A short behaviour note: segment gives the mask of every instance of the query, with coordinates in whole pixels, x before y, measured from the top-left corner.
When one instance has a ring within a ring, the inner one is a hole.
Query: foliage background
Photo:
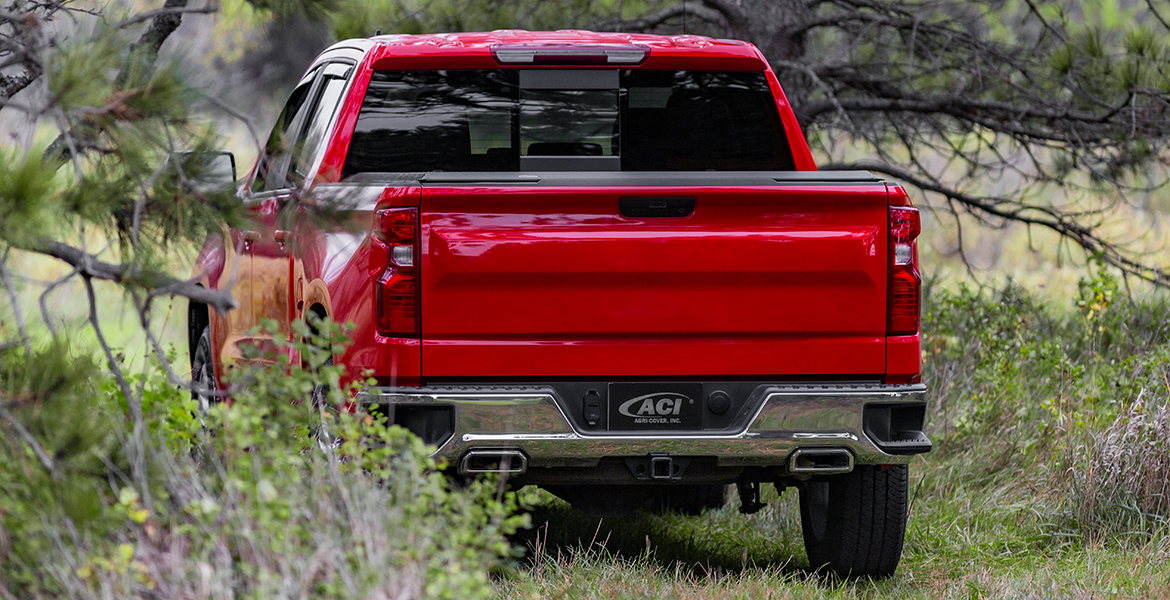
[[[793,493],[771,498],[769,509],[745,518],[731,506],[696,518],[650,514],[602,522],[578,516],[547,496],[535,497],[534,528],[516,535],[515,496],[501,495],[491,482],[462,489],[436,476],[418,441],[360,417],[330,423],[350,439],[375,438],[386,444],[319,451],[312,433],[326,417],[301,400],[314,385],[336,383],[336,371],[320,362],[294,374],[254,372],[239,393],[250,401],[214,410],[215,437],[192,414],[190,400],[163,363],[185,364],[184,300],[151,295],[151,276],[184,273],[203,234],[234,215],[224,198],[191,196],[175,175],[151,177],[176,138],[189,147],[228,147],[246,170],[289,87],[320,48],[336,37],[394,31],[585,26],[604,20],[626,21],[678,7],[678,2],[545,2],[486,1],[277,4],[225,0],[214,14],[190,14],[160,48],[156,69],[127,62],[137,30],[113,31],[84,14],[45,25],[68,42],[52,50],[48,76],[12,99],[14,104],[51,107],[36,123],[12,105],[0,110],[0,237],[13,294],[0,294],[0,393],[6,413],[0,460],[0,589],[14,597],[240,596],[505,597],[794,597],[899,595],[939,597],[1167,597],[1169,465],[1170,307],[1166,296],[1020,225],[981,230],[972,215],[927,214],[923,252],[928,282],[924,346],[932,403],[928,422],[938,450],[912,465],[914,500],[905,559],[896,579],[882,582],[826,582],[805,574]],[[1170,198],[1162,188],[1137,192],[1112,207],[1106,232],[1164,260]],[[111,283],[67,278],[42,300],[42,292],[77,267],[20,250],[38,234],[67,240],[147,276]],[[41,157],[60,135],[59,107],[77,125],[102,128],[104,149],[78,166]],[[1112,40],[1149,14],[1139,2],[1066,2],[1076,23],[1097,25]],[[813,142],[821,157],[867,158],[869,149],[827,129]],[[994,195],[1019,188],[1019,179],[1005,176],[967,182],[972,193]],[[144,2],[96,6],[112,23],[157,6]],[[134,237],[133,215],[142,196],[157,200],[142,205],[145,236]],[[1017,15],[1030,3],[997,2],[986,5]],[[1020,21],[996,24],[994,35],[1011,38]],[[1065,202],[1064,190],[1052,189],[1051,202]],[[665,28],[690,29],[675,16]],[[531,547],[519,562],[513,544]]]

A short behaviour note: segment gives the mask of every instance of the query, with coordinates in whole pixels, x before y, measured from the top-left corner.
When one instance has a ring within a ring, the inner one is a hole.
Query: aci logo
[[[660,392],[636,397],[621,404],[618,410],[620,414],[640,420],[649,418],[659,422],[670,422],[661,420],[659,418],[679,415],[685,403],[694,403],[691,399],[685,396],[669,392]]]

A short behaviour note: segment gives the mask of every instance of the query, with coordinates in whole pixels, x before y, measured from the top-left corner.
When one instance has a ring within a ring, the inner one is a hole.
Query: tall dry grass
[[[1137,400],[1103,430],[1085,433],[1085,443],[1076,446],[1070,489],[1077,523],[1090,539],[1097,541],[1134,534],[1145,535],[1166,524],[1170,517],[1170,394],[1143,391]]]

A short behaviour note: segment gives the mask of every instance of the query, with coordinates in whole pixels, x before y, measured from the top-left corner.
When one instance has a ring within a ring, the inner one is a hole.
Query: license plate
[[[693,383],[615,383],[609,385],[609,430],[701,430],[702,410],[702,385]]]

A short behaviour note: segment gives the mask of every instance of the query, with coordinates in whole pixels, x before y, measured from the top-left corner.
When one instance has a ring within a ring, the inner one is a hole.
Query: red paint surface
[[[578,44],[633,44],[650,48],[650,55],[635,68],[658,70],[693,69],[704,70],[764,70],[767,64],[754,46],[739,41],[710,39],[700,36],[663,36],[644,34],[602,33],[582,31],[535,32],[506,30],[486,33],[465,33],[389,36],[372,38],[381,45],[374,52],[378,54],[374,67],[378,69],[479,69],[514,68],[520,65],[498,63],[491,53],[491,46],[540,45],[560,46]],[[574,68],[566,65],[536,66],[534,68]],[[610,68],[632,68],[628,65],[613,64]],[[597,68],[598,65],[582,65],[583,68]]]
[[[887,338],[887,376],[886,383],[908,383],[917,382],[921,372],[921,361],[920,334],[905,336],[892,336]]]
[[[324,156],[316,177],[317,182],[330,183],[339,181],[346,154],[373,70],[371,66],[379,52],[375,50],[367,52],[356,68],[346,96],[343,100]]]
[[[348,229],[339,231],[317,232],[316,261],[305,261],[306,277],[322,280],[327,286],[331,303],[330,316],[336,322],[354,324],[354,329],[349,333],[353,342],[339,359],[340,364],[345,364],[351,377],[363,377],[366,372],[379,378],[383,385],[418,386],[421,381],[421,345],[418,339],[391,338],[378,335],[375,326],[374,293],[373,283],[384,268],[385,256],[378,251],[378,243],[372,235],[376,210],[385,207],[418,206],[421,193],[419,186],[387,188],[375,204],[361,207],[352,214]]]
[[[423,377],[506,377],[766,375],[883,373],[885,364],[886,190],[882,184],[868,186],[736,188],[424,188],[422,198]],[[619,198],[629,196],[695,196],[694,214],[682,219],[630,219],[618,213]]]
[[[785,134],[791,146],[791,151],[796,171],[813,171],[817,169],[806,140],[793,111],[773,71],[768,66],[765,70],[765,76],[776,100],[779,114],[785,130]]]
[[[373,375],[383,384],[414,386],[433,378],[671,378],[799,376],[880,376],[890,383],[917,381],[920,371],[919,334],[886,338],[887,206],[911,205],[901,186],[874,184],[862,186],[781,186],[765,188],[613,188],[395,187],[354,210],[347,226],[322,227],[303,217],[297,220],[287,287],[289,317],[302,318],[314,292],[334,321],[353,323],[352,345],[339,359],[354,377]],[[358,66],[333,130],[315,183],[337,182],[370,76],[375,69],[534,68],[496,63],[489,50],[495,44],[631,43],[651,47],[650,56],[639,67],[612,65],[608,68],[763,70],[774,93],[798,170],[817,170],[792,109],[762,55],[751,44],[689,36],[669,37],[581,32],[495,32],[491,33],[376,37]],[[388,338],[375,333],[372,282],[376,275],[370,236],[377,207],[420,206],[421,238],[419,261],[422,339]],[[683,219],[628,219],[617,211],[621,196],[695,196],[695,213]],[[198,261],[215,287],[222,286],[227,250],[213,240]],[[246,311],[257,294],[247,264],[235,291]],[[211,314],[217,363],[227,329],[223,317]]]

